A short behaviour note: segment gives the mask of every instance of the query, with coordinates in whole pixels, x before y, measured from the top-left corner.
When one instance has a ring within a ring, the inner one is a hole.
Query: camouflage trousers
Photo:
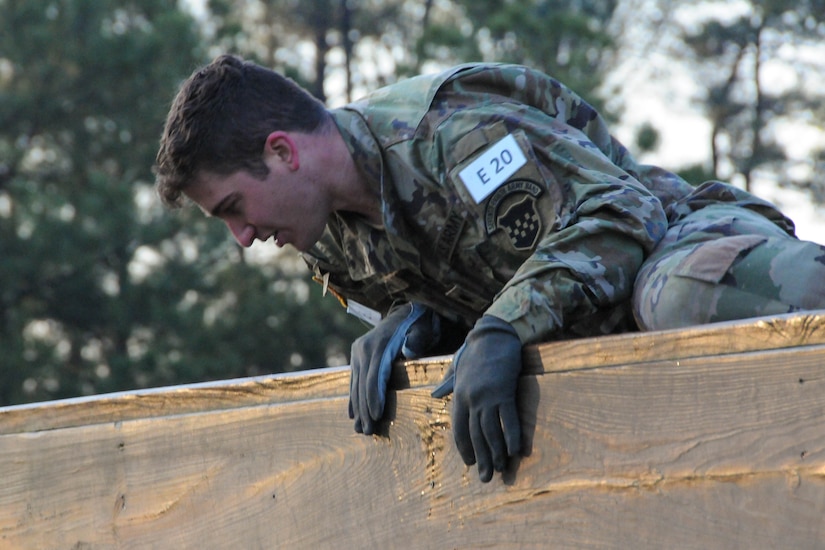
[[[642,330],[656,330],[814,309],[825,309],[825,246],[791,237],[777,226],[757,213],[737,206],[720,204],[707,207],[692,213],[672,226],[639,271],[634,288],[633,309],[637,323]]]

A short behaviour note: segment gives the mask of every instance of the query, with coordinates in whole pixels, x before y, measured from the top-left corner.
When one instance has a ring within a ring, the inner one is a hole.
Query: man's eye
[[[217,214],[218,217],[223,217],[237,214],[239,211],[239,199],[234,198],[222,204]]]

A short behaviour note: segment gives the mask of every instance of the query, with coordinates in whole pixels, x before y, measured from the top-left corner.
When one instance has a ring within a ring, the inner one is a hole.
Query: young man
[[[405,80],[342,108],[329,110],[292,82],[274,72],[230,56],[222,56],[194,74],[182,85],[169,114],[157,159],[157,188],[166,205],[181,206],[184,194],[208,214],[224,221],[242,246],[271,239],[280,247],[288,243],[300,250],[319,281],[354,308],[372,313],[378,325],[352,344],[350,411],[357,431],[371,435],[382,416],[390,366],[395,357],[420,354],[439,341],[444,326],[462,327],[466,335],[447,378],[434,394],[442,397],[454,390],[453,427],[455,440],[465,464],[477,463],[481,480],[487,481],[520,451],[520,429],[515,399],[523,344],[639,329],[648,330],[825,307],[825,248],[794,238],[792,222],[766,202],[721,182],[709,182],[695,188],[674,174],[656,167],[639,165],[610,134],[602,117],[576,94],[545,74],[520,66],[475,64]]]

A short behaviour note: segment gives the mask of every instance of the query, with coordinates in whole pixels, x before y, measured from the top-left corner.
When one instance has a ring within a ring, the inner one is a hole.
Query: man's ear
[[[293,138],[289,133],[282,131],[275,131],[268,135],[265,142],[264,153],[264,160],[273,159],[279,162],[285,163],[290,170],[294,170],[298,169],[300,165],[298,148]]]

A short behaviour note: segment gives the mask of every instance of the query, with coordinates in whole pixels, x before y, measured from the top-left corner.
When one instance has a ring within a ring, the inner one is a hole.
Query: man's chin
[[[314,238],[310,238],[306,239],[298,240],[294,242],[290,240],[285,240],[281,245],[280,240],[278,246],[282,246],[289,245],[295,249],[299,252],[304,253],[309,252],[321,238],[322,234]]]
[[[312,245],[306,246],[307,245],[302,246],[299,244],[288,241],[284,241],[276,240],[275,243],[278,248],[282,249],[285,247],[290,247],[302,253],[306,252],[313,247]]]

